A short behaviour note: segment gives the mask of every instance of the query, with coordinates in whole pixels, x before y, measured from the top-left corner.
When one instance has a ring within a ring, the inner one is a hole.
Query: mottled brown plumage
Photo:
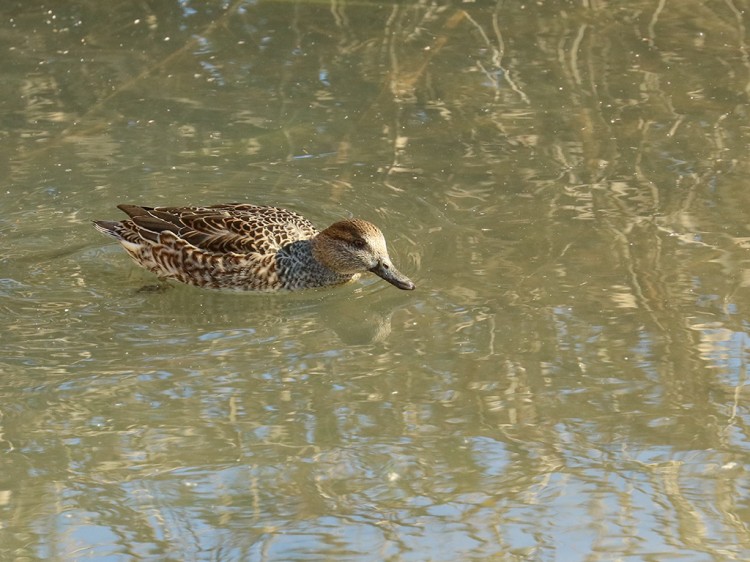
[[[367,221],[356,219],[340,221],[319,233],[309,221],[297,213],[280,208],[240,204],[225,204],[205,207],[144,207],[132,205],[118,205],[130,218],[121,222],[107,221],[93,221],[98,230],[117,239],[135,261],[160,277],[202,287],[263,291],[294,290],[340,284],[356,278],[363,272],[370,271],[401,289],[414,290],[414,284],[394,267],[390,260],[383,235],[377,227]]]

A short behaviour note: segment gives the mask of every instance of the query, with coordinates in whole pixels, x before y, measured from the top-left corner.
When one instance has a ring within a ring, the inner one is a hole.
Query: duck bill
[[[380,262],[375,266],[370,271],[400,289],[405,290],[411,290],[415,289],[414,283],[407,277],[401,273],[394,267],[390,264]]]

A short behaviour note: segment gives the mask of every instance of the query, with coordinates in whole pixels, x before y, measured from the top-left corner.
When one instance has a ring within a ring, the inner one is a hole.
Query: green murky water
[[[4,178],[0,198],[0,560],[530,560],[745,560],[750,559],[747,376],[750,209],[750,47],[748,1],[437,2],[93,1],[5,2],[0,8],[0,170]],[[339,289],[284,295],[227,294],[180,287],[163,292],[138,291],[153,280],[89,222],[120,217],[115,204],[173,205],[236,202],[289,206],[322,227],[343,217],[358,216],[377,223],[386,234],[395,264],[418,284],[415,292],[401,292],[373,277]]]

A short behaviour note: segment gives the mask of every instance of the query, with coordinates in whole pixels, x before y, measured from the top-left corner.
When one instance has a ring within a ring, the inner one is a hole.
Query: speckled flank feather
[[[361,272],[372,271],[401,289],[414,289],[413,283],[395,269],[389,259],[382,233],[373,224],[357,219],[338,222],[319,234],[310,222],[299,214],[284,209],[243,204],[226,204],[207,207],[143,207],[132,205],[119,206],[130,218],[121,222],[94,221],[97,230],[116,238],[135,261],[163,279],[170,279],[202,287],[263,291],[292,290],[339,284],[357,278]]]

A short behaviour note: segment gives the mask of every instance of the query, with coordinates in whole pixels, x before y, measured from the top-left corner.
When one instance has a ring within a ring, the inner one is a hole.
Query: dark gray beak
[[[407,277],[398,271],[392,264],[380,261],[377,265],[370,269],[370,271],[400,289],[405,290],[411,290],[415,289],[414,283]]]

